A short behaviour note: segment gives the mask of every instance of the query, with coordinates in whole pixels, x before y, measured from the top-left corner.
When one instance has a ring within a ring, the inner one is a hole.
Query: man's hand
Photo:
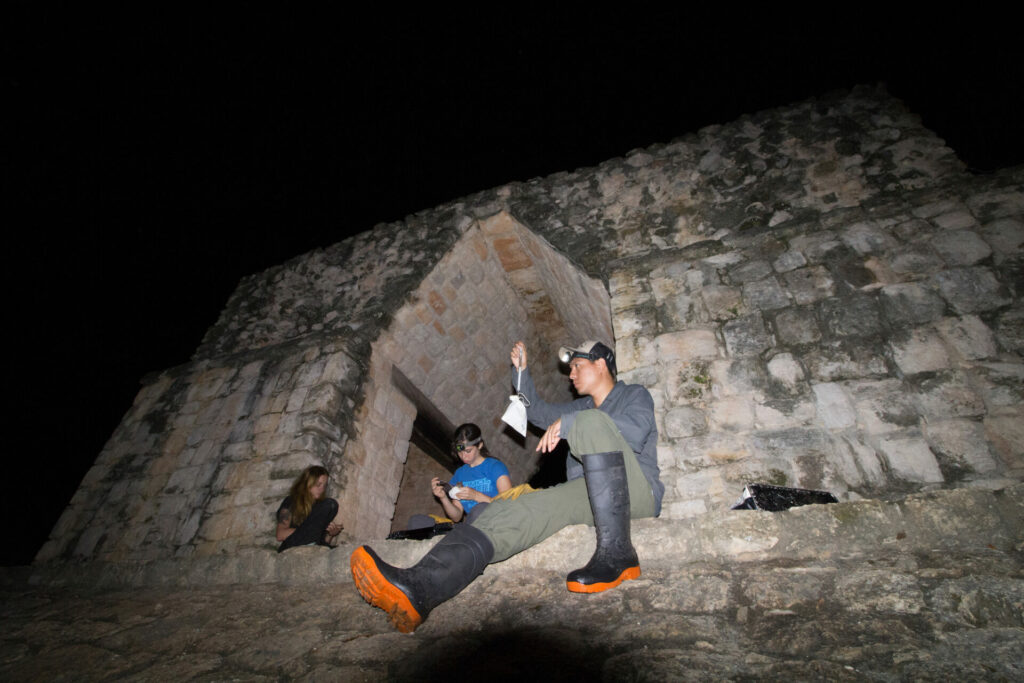
[[[542,453],[548,453],[554,450],[561,439],[560,435],[561,421],[560,418],[550,425],[540,440],[539,444],[535,450]]]
[[[511,361],[513,366],[520,370],[526,369],[527,365],[527,355],[525,343],[522,341],[517,341],[513,346],[510,355]]]
[[[438,477],[434,477],[431,482],[431,488],[433,493],[437,498],[442,499],[447,497],[441,482]]]

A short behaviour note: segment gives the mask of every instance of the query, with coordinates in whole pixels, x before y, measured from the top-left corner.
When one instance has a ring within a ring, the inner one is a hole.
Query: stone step
[[[694,563],[731,563],[817,560],[940,550],[971,552],[991,548],[1006,551],[1024,550],[1024,483],[1000,489],[954,489],[911,495],[896,501],[865,500],[827,505],[812,505],[775,513],[725,510],[686,520],[647,519],[634,521],[632,535],[644,569],[663,570]],[[245,551],[233,556],[180,559],[142,564],[89,563],[85,564],[45,563],[33,568],[31,584],[68,585],[77,584],[97,587],[250,584],[318,585],[349,582],[349,555],[360,544],[356,542],[329,549],[318,547],[295,548],[279,555],[271,549]],[[487,569],[488,576],[534,568],[565,573],[586,563],[596,543],[593,529],[580,525],[565,528],[542,543]],[[367,541],[384,560],[401,567],[413,565],[438,539],[423,541]]]

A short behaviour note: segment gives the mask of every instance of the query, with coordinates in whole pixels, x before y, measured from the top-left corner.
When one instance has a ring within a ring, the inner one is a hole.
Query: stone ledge
[[[902,552],[930,551],[941,549],[964,551],[993,548],[1005,551],[1024,551],[1024,482],[1000,489],[953,489],[913,495],[897,501],[868,500],[797,508],[785,512],[721,511],[686,520],[637,520],[633,526],[633,539],[644,567],[666,569],[694,563],[725,563],[838,558],[877,554],[880,547]],[[150,563],[46,563],[33,566],[29,583],[36,585],[77,585],[104,588],[123,586],[188,586],[246,584],[320,585],[349,582],[349,556],[359,543],[349,543],[332,550],[316,547],[295,548],[282,555],[268,549],[242,551],[238,555],[161,561]],[[595,546],[593,529],[577,525],[565,528],[546,541],[486,570],[489,575],[536,568],[565,573],[587,562]],[[374,548],[387,562],[409,567],[438,541],[371,541]]]

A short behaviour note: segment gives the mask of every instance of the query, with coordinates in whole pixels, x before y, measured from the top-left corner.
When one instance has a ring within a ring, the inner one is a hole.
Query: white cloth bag
[[[527,408],[528,402],[520,392],[520,387],[522,370],[519,369],[517,380],[517,394],[510,396],[510,403],[506,409],[501,419],[516,431],[525,437],[527,432]]]

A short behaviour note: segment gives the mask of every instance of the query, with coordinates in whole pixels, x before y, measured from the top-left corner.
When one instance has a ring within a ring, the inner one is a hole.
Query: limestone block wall
[[[243,547],[272,546],[273,513],[298,473],[309,464],[325,464],[334,476],[331,489],[343,489],[346,485],[343,450],[350,435],[341,430],[341,414],[352,411],[359,370],[340,342],[318,346],[293,346],[221,363],[201,362],[163,372],[140,391],[134,404],[85,477],[36,559],[85,558],[114,562],[142,562],[162,558],[234,552]]]
[[[236,552],[238,548],[272,546],[272,514],[294,474],[313,461],[327,465],[347,530],[359,537],[383,536],[389,530],[417,405],[393,383],[396,369],[451,423],[478,422],[518,483],[537,466],[530,439],[512,438],[498,421],[508,398],[509,343],[525,338],[541,393],[552,400],[569,399],[568,384],[553,355],[557,345],[592,337],[615,341],[623,379],[648,385],[657,403],[667,516],[688,517],[729,504],[752,479],[831,489],[842,497],[896,495],[912,489],[997,483],[1022,477],[1022,315],[1020,303],[1024,182],[1020,169],[973,179],[949,148],[885,91],[868,86],[742,117],[598,165],[487,190],[368,231],[243,280],[189,363],[149,379],[38,555],[40,561],[66,557],[132,561]]]
[[[837,210],[811,222],[795,221],[618,263],[610,280],[620,366],[625,378],[648,385],[657,404],[660,432],[659,459],[667,489],[666,506],[669,517],[688,517],[733,503],[747,481],[830,489],[842,498],[890,495],[920,488],[1003,484],[1024,475],[1024,378],[1021,289],[1024,198],[1021,172],[876,198],[850,209]]]

